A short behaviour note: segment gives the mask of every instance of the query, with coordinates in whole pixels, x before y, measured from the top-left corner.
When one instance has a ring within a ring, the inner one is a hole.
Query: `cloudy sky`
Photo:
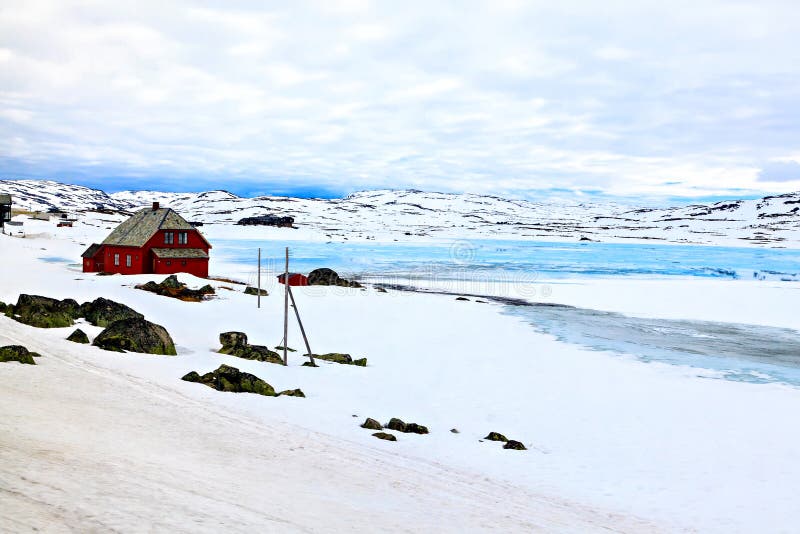
[[[376,2],[362,1],[211,2],[147,1],[123,2],[0,0],[0,177],[52,178],[115,190],[134,188],[185,190],[225,188],[244,194],[281,193],[334,196],[359,189],[398,188],[489,193],[531,198],[554,196],[661,198],[741,197],[800,189],[800,3],[793,1],[601,1]]]

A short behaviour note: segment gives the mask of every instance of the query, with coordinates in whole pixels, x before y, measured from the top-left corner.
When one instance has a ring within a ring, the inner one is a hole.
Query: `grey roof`
[[[97,252],[99,251],[102,246],[103,245],[98,244],[94,244],[90,245],[87,249],[82,255],[83,258],[90,258],[94,257]]]
[[[11,195],[9,194],[0,193],[0,204],[11,204],[12,202]]]
[[[153,248],[152,251],[154,255],[160,258],[173,259],[191,259],[195,258],[206,259],[209,257],[207,253],[201,249],[193,248]]]
[[[154,234],[160,230],[195,230],[190,224],[173,210],[168,208],[153,209],[145,208],[135,213],[128,219],[116,227],[103,242],[104,245],[112,245],[142,247]]]

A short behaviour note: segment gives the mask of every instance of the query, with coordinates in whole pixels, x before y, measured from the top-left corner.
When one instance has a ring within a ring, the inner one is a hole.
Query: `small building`
[[[7,194],[0,193],[0,228],[4,227],[5,223],[11,221],[11,214],[12,200],[11,195]]]
[[[308,286],[308,279],[305,275],[298,273],[288,273],[289,286]],[[284,273],[277,276],[278,280],[280,284],[285,284],[286,274]]]
[[[160,207],[158,202],[154,202],[152,208],[145,208],[135,213],[117,226],[101,244],[92,244],[82,255],[84,272],[95,272],[127,274],[171,274],[183,272],[204,278],[208,278],[209,251],[212,247],[199,231],[172,209]]]

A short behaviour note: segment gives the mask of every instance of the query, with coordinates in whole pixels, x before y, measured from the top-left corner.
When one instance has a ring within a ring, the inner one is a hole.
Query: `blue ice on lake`
[[[477,240],[424,244],[402,243],[332,243],[225,240],[215,242],[215,252],[225,260],[255,266],[256,249],[262,246],[266,270],[282,271],[284,246],[290,246],[292,271],[306,272],[319,267],[329,267],[348,277],[393,279],[410,284],[419,279],[535,282],[539,280],[594,277],[694,277],[786,281],[800,280],[800,250],[764,248],[722,247],[628,243],[558,243],[494,240]],[[654,361],[714,371],[713,376],[731,380],[759,383],[777,382],[800,386],[800,333],[792,329],[702,321],[685,321],[628,317],[622,314],[563,306],[507,306],[504,313],[522,317],[535,328],[566,342],[593,349],[630,355],[642,361]]]

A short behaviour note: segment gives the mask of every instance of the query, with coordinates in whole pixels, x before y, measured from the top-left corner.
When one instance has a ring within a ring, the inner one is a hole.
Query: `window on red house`
[[[129,254],[127,254],[126,257],[126,267],[131,267],[132,265],[132,256]]]
[[[184,245],[188,243],[188,232],[180,232],[178,235],[178,243]]]
[[[120,264],[120,255],[117,253],[115,253],[114,256],[114,264],[115,266],[119,266]]]
[[[172,232],[165,232],[164,235],[164,243],[166,244],[170,244],[170,245],[174,243],[174,233]]]

